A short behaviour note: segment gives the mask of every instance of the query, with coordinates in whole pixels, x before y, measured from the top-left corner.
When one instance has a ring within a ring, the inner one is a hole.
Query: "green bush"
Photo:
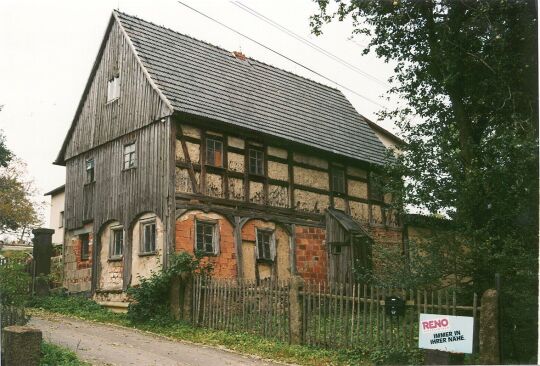
[[[0,266],[0,294],[2,298],[2,305],[23,306],[26,302],[29,296],[30,283],[31,279],[30,275],[25,271],[25,267],[23,264],[11,263],[6,265]]]
[[[194,256],[185,252],[171,255],[167,269],[153,272],[150,277],[140,278],[140,284],[136,287],[132,287],[127,290],[132,300],[128,308],[128,317],[131,321],[138,322],[152,321],[162,323],[170,320],[169,309],[170,301],[169,296],[169,292],[173,278],[184,273],[192,274],[197,273],[208,275],[212,270],[212,266],[207,263],[203,264],[201,260],[202,256],[197,254]]]
[[[41,346],[41,352],[42,354],[40,362],[40,366],[85,366],[91,364],[84,362],[80,361],[75,353],[62,347],[57,346],[49,343],[43,342]]]

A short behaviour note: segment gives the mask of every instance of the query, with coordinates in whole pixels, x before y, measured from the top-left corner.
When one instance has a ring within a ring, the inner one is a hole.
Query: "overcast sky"
[[[34,0],[1,0],[0,7],[0,104],[5,106],[0,113],[0,127],[6,135],[8,147],[28,164],[28,169],[39,190],[44,193],[64,183],[65,168],[51,165],[61,147],[86,83],[112,11],[116,9],[233,51],[240,50],[248,56],[329,85],[335,85],[207,19],[172,0]],[[385,80],[392,74],[392,67],[373,55],[361,56],[362,45],[367,43],[366,39],[357,38],[349,40],[352,27],[350,23],[334,23],[325,27],[323,36],[316,37],[310,34],[309,17],[318,9],[312,0],[238,0],[243,4],[271,19],[366,73],[368,77],[331,59],[246,12],[229,0],[182,0],[187,4],[339,83],[380,104],[389,106],[381,97],[388,87],[372,78]],[[359,113],[375,121],[377,112],[382,107],[339,87],[344,92]],[[383,121],[382,126],[391,130],[395,129],[390,121]]]

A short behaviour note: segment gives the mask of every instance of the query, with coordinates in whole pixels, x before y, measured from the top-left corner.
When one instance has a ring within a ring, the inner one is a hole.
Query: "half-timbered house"
[[[350,281],[353,261],[369,265],[369,247],[374,240],[401,246],[402,235],[400,222],[389,208],[389,197],[382,196],[372,179],[384,163],[387,151],[374,131],[340,91],[234,52],[223,49],[126,14],[113,12],[95,62],[72,123],[55,163],[66,167],[65,202],[65,287],[70,291],[91,291],[101,302],[122,301],[127,287],[137,285],[142,277],[166,264],[170,253],[201,251],[214,265],[214,277],[263,279],[270,277],[284,279],[297,274],[307,279]]]

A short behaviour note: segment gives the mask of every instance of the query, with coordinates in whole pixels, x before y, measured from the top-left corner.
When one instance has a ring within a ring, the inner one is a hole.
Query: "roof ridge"
[[[183,33],[162,25],[160,25],[137,16],[125,13],[115,9],[112,11],[118,14],[129,18],[133,18],[143,22],[151,24],[157,27],[165,29],[172,32],[189,38],[199,42],[203,43],[231,54],[232,55],[234,51],[229,50],[222,47],[203,40],[199,39],[187,34]],[[247,59],[254,62],[271,67],[272,68],[292,75],[299,78],[322,86],[330,89],[335,90],[343,94],[343,92],[339,89],[323,83],[304,76],[299,75],[291,71],[286,70],[276,66],[260,60],[250,57],[246,56]]]

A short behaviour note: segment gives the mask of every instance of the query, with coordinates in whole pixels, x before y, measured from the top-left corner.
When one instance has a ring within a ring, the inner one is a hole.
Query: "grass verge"
[[[67,349],[47,342],[42,342],[41,348],[42,356],[40,362],[40,366],[91,366],[91,364],[82,361],[78,359],[77,355],[73,352]]]
[[[42,311],[64,315],[73,316],[87,320],[124,326],[179,340],[218,347],[223,347],[240,353],[252,355],[283,362],[309,366],[330,365],[370,365],[376,363],[412,364],[421,362],[415,353],[409,354],[405,351],[397,350],[387,350],[397,352],[398,359],[388,358],[386,354],[365,349],[343,350],[324,349],[302,345],[291,345],[287,343],[260,337],[249,333],[220,331],[194,327],[187,323],[171,321],[170,319],[155,320],[151,322],[135,323],[131,322],[125,314],[117,314],[103,308],[98,304],[82,297],[72,296],[51,296],[43,298],[35,298],[30,306],[37,310],[36,315]]]

